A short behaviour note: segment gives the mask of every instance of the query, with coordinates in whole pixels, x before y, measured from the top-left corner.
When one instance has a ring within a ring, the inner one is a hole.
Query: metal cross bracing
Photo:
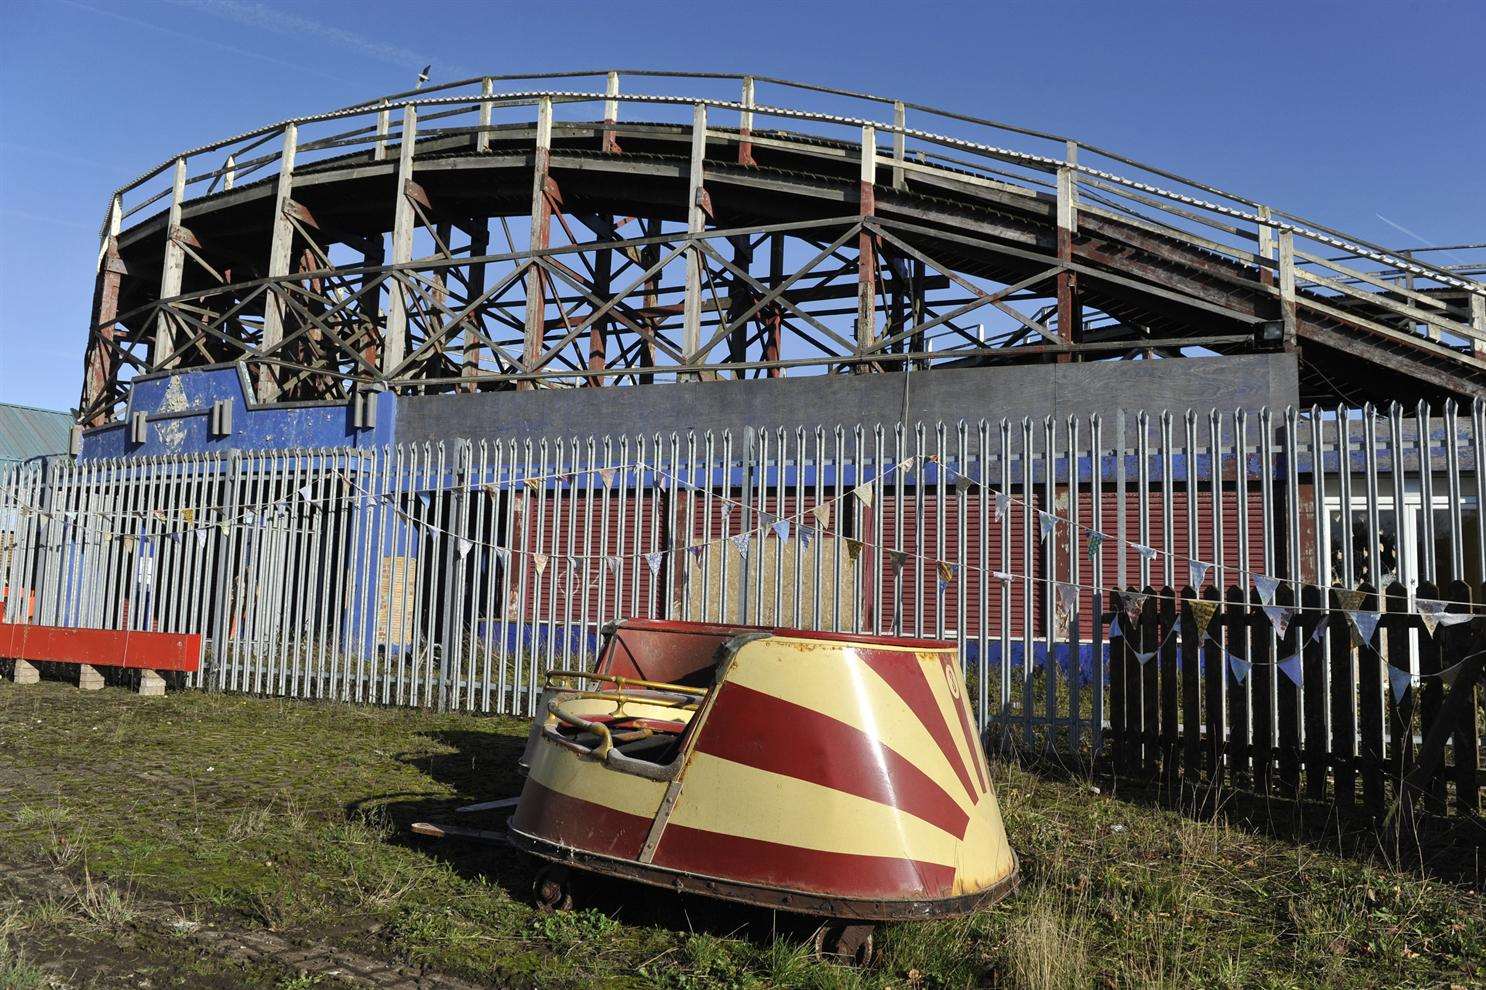
[[[1064,138],[897,101],[757,77],[605,71],[535,78],[595,77],[594,90],[501,90],[514,76],[468,80],[277,124],[181,154],[113,194],[103,235],[80,415],[94,426],[118,416],[131,377],[145,372],[243,362],[261,402],[340,398],[362,385],[416,394],[832,373],[869,373],[1015,362],[1146,358],[1275,349],[1299,351],[1304,399],[1437,398],[1486,392],[1486,247],[1468,244],[1443,255],[1391,251],[1152,166]],[[695,96],[621,93],[621,77],[686,78]]]

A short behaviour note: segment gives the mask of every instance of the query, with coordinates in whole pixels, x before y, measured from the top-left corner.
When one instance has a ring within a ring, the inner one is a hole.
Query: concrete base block
[[[104,685],[104,679],[101,673],[93,666],[84,664],[79,666],[79,678],[78,685],[81,690],[89,691],[102,689]]]
[[[166,692],[166,683],[163,677],[153,670],[141,670],[138,688],[138,694],[142,696],[163,696]]]
[[[40,671],[32,664],[23,660],[14,660],[13,682],[17,684],[33,684],[40,682]]]

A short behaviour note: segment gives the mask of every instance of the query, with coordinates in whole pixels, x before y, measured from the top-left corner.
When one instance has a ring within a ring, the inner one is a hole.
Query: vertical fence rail
[[[1471,409],[1299,410],[906,426],[408,445],[369,450],[312,449],[199,453],[172,458],[28,462],[0,474],[0,603],[6,623],[203,633],[209,648],[189,686],[293,697],[532,715],[546,670],[592,665],[605,624],[634,615],[943,638],[958,644],[980,726],[996,738],[1042,749],[1104,751],[1122,771],[1213,785],[1230,780],[1265,793],[1327,797],[1378,815],[1411,779],[1426,807],[1479,813],[1479,624],[1424,627],[1418,601],[1444,600],[1446,611],[1470,611],[1481,596],[1486,544],[1481,515],[1486,406]],[[1216,608],[1204,635],[1188,604],[1195,599]],[[1353,616],[1379,613],[1378,632],[1364,641]]]

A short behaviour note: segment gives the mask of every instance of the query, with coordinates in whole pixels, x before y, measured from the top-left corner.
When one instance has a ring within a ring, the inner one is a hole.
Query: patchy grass
[[[57,683],[0,691],[0,861],[51,864],[81,883],[76,903],[27,902],[0,930],[0,986],[46,986],[41,954],[82,950],[45,940],[63,916],[94,941],[127,939],[178,969],[176,984],[213,983],[180,976],[199,961],[170,955],[171,932],[141,933],[134,897],[169,900],[187,927],[200,917],[243,930],[263,928],[481,982],[538,986],[1067,987],[1071,986],[1364,987],[1478,985],[1486,968],[1486,902],[1466,885],[1390,864],[1381,854],[1326,838],[1325,823],[1278,838],[1258,817],[1184,816],[1136,792],[1130,801],[1073,774],[1038,774],[1003,760],[992,764],[1003,809],[1024,869],[1024,887],[1003,904],[958,920],[883,928],[878,962],[863,971],[813,961],[809,921],[602,881],[588,883],[574,912],[544,915],[529,906],[530,865],[511,850],[418,840],[405,827],[415,818],[447,818],[458,804],[513,795],[525,724],[516,720],[188,693],[143,700],[116,689],[87,694]],[[292,971],[238,973],[239,985],[316,985]]]

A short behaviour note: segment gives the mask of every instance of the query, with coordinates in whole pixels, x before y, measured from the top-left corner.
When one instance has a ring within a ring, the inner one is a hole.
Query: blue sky
[[[136,0],[8,0],[0,62],[0,400],[67,409],[78,397],[99,224],[110,190],[175,152],[285,117],[339,106],[410,86],[420,66],[432,62],[434,81],[493,72],[619,67],[746,71],[864,90],[1067,134],[1168,168],[1400,249],[1486,240],[1486,58],[1486,4],[1477,0],[1380,0],[1195,3],[961,2],[887,5],[794,2],[600,3],[272,3],[265,0]]]

